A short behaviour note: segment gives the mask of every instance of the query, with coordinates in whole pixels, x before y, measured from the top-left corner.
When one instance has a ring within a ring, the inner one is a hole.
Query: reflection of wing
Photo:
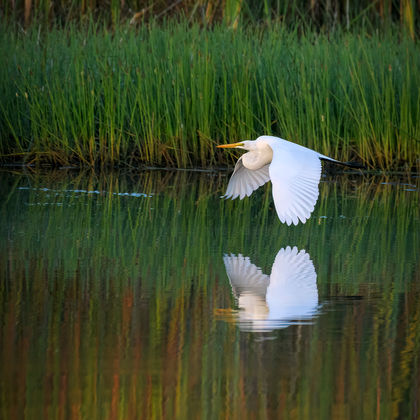
[[[277,143],[272,145],[273,153],[272,163],[270,164],[269,173],[273,187],[272,192],[276,210],[280,221],[289,225],[292,223],[297,225],[299,221],[305,223],[314,209],[319,194],[318,185],[320,180],[321,170],[321,162],[318,153],[304,148],[299,148],[294,145],[292,150],[288,150],[289,144]]]
[[[284,328],[299,320],[308,320],[316,315],[318,308],[318,295],[315,269],[309,255],[303,250],[299,251],[296,247],[288,248],[279,250],[273,265],[270,277],[262,273],[260,269],[251,263],[250,259],[241,255],[224,255],[224,262],[233,292],[237,298],[238,304],[240,310],[236,319],[240,326],[241,330],[250,331],[270,331],[275,329]]]
[[[297,247],[292,248],[289,247],[280,249],[273,264],[270,279],[270,284],[267,290],[266,300],[270,310],[269,319],[290,319],[288,320],[310,318],[315,314],[318,304],[318,294],[315,269],[309,255],[304,250],[298,251]]]
[[[257,170],[250,170],[245,167],[242,162],[242,155],[236,163],[234,171],[229,181],[225,195],[222,197],[235,199],[239,196],[241,200],[246,196],[250,196],[252,192],[270,180],[269,169],[269,165],[266,165]]]
[[[225,264],[226,270],[228,276],[235,295],[239,295],[245,292],[251,292],[265,298],[266,290],[270,280],[268,275],[263,274],[260,268],[251,263],[249,257],[245,257],[240,254],[237,256],[232,254],[230,255],[225,255],[223,259]]]
[[[239,319],[242,320],[266,319],[268,310],[265,299],[267,287],[269,283],[269,276],[262,273],[260,269],[250,262],[249,257],[243,257],[240,253],[238,256],[232,255],[224,255],[224,260],[226,271],[230,281],[233,292],[238,300],[238,305],[240,309]]]

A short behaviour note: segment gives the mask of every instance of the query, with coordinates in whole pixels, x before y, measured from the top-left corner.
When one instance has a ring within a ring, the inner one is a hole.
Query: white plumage
[[[270,276],[263,274],[261,270],[252,263],[249,258],[241,255],[224,255],[224,262],[233,292],[237,300],[239,309],[238,319],[241,329],[256,331],[266,331],[284,327],[303,320],[307,321],[318,314],[318,293],[316,281],[317,277],[314,266],[308,253],[303,250],[299,251],[296,247],[287,247],[279,250],[272,267]]]
[[[272,191],[275,207],[280,221],[289,225],[296,225],[300,222],[305,223],[313,211],[318,198],[319,192],[318,186],[321,174],[321,159],[344,164],[312,150],[280,138],[269,136],[261,136],[255,141],[250,140],[232,144],[216,146],[224,148],[239,148],[249,151],[238,159],[233,173],[231,177],[224,197],[234,199],[238,197],[242,199],[270,180],[272,184]]]

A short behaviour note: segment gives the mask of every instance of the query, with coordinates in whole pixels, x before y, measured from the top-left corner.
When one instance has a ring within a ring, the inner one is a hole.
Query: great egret
[[[220,148],[237,148],[249,151],[238,159],[233,173],[231,177],[224,197],[234,199],[238,197],[242,199],[246,196],[250,196],[252,192],[270,180],[272,184],[272,192],[275,206],[280,222],[297,225],[300,221],[304,224],[314,209],[319,193],[318,186],[321,174],[321,159],[341,165],[356,167],[363,167],[359,164],[348,162],[344,163],[323,155],[310,149],[277,137],[269,136],[261,136],[254,140],[248,140],[236,143],[216,146]]]
[[[265,331],[286,327],[296,322],[313,318],[318,312],[318,293],[316,281],[317,277],[314,266],[308,253],[295,247],[288,247],[279,250],[273,264],[270,276],[263,274],[261,270],[252,263],[249,258],[241,255],[225,255],[223,259],[228,277],[239,307],[238,320],[240,328],[244,330]]]

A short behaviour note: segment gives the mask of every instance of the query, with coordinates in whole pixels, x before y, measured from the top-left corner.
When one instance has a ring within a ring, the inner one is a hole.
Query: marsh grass
[[[263,22],[268,25],[279,23],[292,26],[297,22],[320,30],[334,32],[339,25],[348,29],[358,26],[373,28],[387,28],[391,25],[397,26],[397,21],[402,30],[414,38],[419,25],[417,7],[414,1],[400,0],[377,0],[373,2],[366,0],[341,1],[337,0],[282,0],[266,0],[259,2],[248,0],[228,0],[221,2],[217,0],[188,0],[178,1],[158,0],[125,0],[121,1],[111,0],[98,1],[94,0],[60,0],[59,2],[51,0],[34,1],[30,0],[14,0],[10,2],[3,1],[2,13],[5,18],[20,22],[27,27],[35,20],[47,26],[53,22],[83,21],[89,18],[104,21],[114,26],[120,22],[129,19],[131,23],[146,22],[153,18],[164,19],[182,16],[206,26],[222,22],[235,29],[242,22]]]
[[[239,27],[234,31],[224,25],[208,30],[182,22],[171,21],[160,25],[152,23],[135,29],[123,25],[116,27],[113,33],[92,22],[82,29],[73,25],[61,30],[42,31],[33,26],[25,32],[2,25],[0,29],[0,54],[4,63],[0,68],[0,149],[1,159],[87,166],[137,166],[141,164],[178,167],[209,167],[232,163],[232,156],[214,149],[215,144],[256,137],[264,133],[289,139],[341,160],[361,159],[368,167],[379,169],[419,169],[420,135],[420,53],[418,44],[403,36],[336,33],[333,38],[308,32],[304,36],[276,25],[267,30]]]

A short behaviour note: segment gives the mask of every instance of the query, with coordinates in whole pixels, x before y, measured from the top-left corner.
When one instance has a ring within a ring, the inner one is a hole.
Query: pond
[[[320,198],[308,223],[288,227],[278,221],[268,185],[242,201],[220,199],[229,180],[226,172],[151,171],[97,174],[60,170],[52,172],[5,171],[1,174],[0,309],[0,417],[6,419],[74,418],[95,419],[395,419],[414,419],[420,416],[420,349],[419,178],[415,176],[380,176],[343,173],[322,177]]]

